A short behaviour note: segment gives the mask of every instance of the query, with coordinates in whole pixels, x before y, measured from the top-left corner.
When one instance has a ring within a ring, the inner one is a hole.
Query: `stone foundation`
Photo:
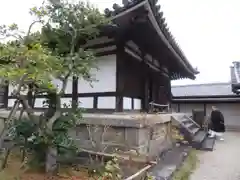
[[[117,114],[83,114],[83,119],[79,125],[75,128],[77,129],[70,130],[70,134],[76,141],[77,146],[83,149],[97,152],[108,153],[121,153],[134,152],[147,157],[151,159],[156,159],[163,150],[167,149],[172,146],[171,129],[171,118],[172,114],[129,114],[119,113]],[[7,118],[9,111],[2,111],[0,114],[1,119]],[[40,113],[36,111],[35,115],[39,115]],[[17,112],[17,116],[19,115]]]
[[[125,153],[130,151],[145,156],[150,157],[150,159],[154,159],[164,150],[168,148],[172,145],[170,132],[171,128],[170,118],[162,118],[160,114],[156,115],[145,114],[141,115],[114,114],[108,115],[85,114],[83,115],[84,120],[74,129],[70,133],[74,140],[75,139],[78,146],[80,148],[98,152],[113,153]]]

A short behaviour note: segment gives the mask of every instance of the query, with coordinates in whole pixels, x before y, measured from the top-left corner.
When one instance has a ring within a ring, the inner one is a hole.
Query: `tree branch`
[[[28,29],[27,36],[26,34],[25,43],[27,41],[29,37],[33,26],[37,23],[41,23],[42,25],[42,21],[40,20],[36,20],[38,21],[33,21],[30,25]]]

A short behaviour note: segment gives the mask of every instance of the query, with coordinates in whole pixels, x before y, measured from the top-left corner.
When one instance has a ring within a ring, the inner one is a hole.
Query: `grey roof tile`
[[[234,84],[239,84],[240,82],[240,62],[235,61],[234,63],[233,61],[233,66],[230,67],[231,73],[231,83]]]

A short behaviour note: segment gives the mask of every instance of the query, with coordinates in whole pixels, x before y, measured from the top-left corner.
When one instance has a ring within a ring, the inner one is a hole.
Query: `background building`
[[[223,113],[225,117],[225,123],[228,128],[240,129],[240,96],[232,92],[232,83],[213,83],[211,84],[202,84],[192,85],[176,86],[172,86],[172,92],[173,96],[172,103],[172,107],[176,112],[192,113],[192,109],[199,109],[204,110],[206,116],[210,115],[211,110],[211,106],[217,106]]]

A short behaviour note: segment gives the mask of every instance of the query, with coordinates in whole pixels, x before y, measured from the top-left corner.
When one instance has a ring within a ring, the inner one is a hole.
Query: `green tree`
[[[99,32],[98,26],[107,23],[103,15],[95,8],[88,3],[79,2],[74,4],[66,1],[56,1],[51,0],[50,3],[45,3],[40,7],[35,7],[30,10],[30,14],[36,18],[31,24],[27,33],[20,32],[17,25],[13,24],[9,26],[4,25],[0,27],[0,34],[2,38],[15,37],[14,41],[9,41],[0,45],[0,75],[4,81],[14,87],[13,96],[17,99],[12,108],[6,122],[6,126],[0,134],[0,146],[2,149],[4,137],[8,136],[12,137],[16,145],[23,147],[25,153],[26,149],[35,155],[39,163],[44,163],[47,172],[56,170],[56,155],[70,149],[75,149],[72,141],[68,134],[68,129],[74,127],[79,119],[79,110],[75,108],[74,111],[62,112],[61,103],[61,98],[64,94],[69,80],[74,77],[81,78],[91,82],[92,81],[90,69],[95,67],[94,60],[95,60],[94,53],[81,48],[81,44],[87,40],[96,37]],[[35,116],[33,108],[34,102],[29,102],[27,96],[29,92],[34,95],[43,94],[47,94],[48,100],[48,110],[39,116]],[[42,25],[41,31],[32,33],[32,28],[37,23]],[[53,83],[53,79],[57,79],[61,81],[62,87],[56,87]],[[16,120],[16,114],[21,104],[23,106],[18,120]],[[4,165],[5,165],[10,149],[6,152]],[[28,118],[24,118],[23,112],[27,112]]]

